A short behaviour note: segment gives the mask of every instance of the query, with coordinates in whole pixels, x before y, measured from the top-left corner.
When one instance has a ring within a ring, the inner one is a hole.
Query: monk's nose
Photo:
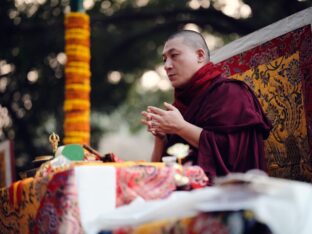
[[[164,67],[166,71],[172,68],[172,61],[171,63],[170,59],[167,59],[165,63],[164,62]]]

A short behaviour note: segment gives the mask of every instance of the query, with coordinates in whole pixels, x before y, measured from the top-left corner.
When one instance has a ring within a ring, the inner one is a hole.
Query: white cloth
[[[99,166],[80,166],[75,168],[75,176],[77,188],[79,208],[80,208],[80,214],[82,226],[84,230],[88,229],[87,224],[94,220],[97,217],[104,212],[109,212],[113,211],[116,207],[116,170],[114,167],[106,166],[105,167]]]
[[[190,192],[175,192],[165,200],[145,201],[142,199],[137,199],[130,204],[110,211],[104,210],[95,219],[91,220],[86,226],[85,232],[89,234],[97,233],[102,230],[111,230],[115,228],[129,225],[134,226],[153,221],[162,219],[186,217],[200,212],[249,209],[253,211],[258,219],[269,226],[274,233],[279,234],[310,234],[312,229],[312,185],[307,183],[293,181],[282,179],[271,178],[261,174],[245,173],[247,174],[233,174],[226,177],[222,183],[234,180],[238,180],[245,183],[210,187]]]

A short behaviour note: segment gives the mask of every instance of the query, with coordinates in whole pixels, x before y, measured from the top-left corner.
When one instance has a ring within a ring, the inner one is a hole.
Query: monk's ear
[[[197,57],[198,63],[202,63],[206,61],[206,54],[204,50],[203,49],[199,49],[195,52],[197,52]]]

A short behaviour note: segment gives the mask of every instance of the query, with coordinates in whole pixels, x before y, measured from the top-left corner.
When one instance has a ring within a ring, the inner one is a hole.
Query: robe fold
[[[210,178],[225,175],[231,172],[245,172],[251,169],[260,169],[266,171],[266,166],[263,140],[267,138],[272,127],[271,123],[265,115],[257,98],[247,84],[241,81],[227,78],[218,75],[211,83],[208,88],[193,98],[182,113],[185,120],[203,129],[200,136],[198,148],[192,147],[190,153],[183,161],[191,161],[195,164],[200,166]],[[176,143],[181,143],[188,144],[185,140],[176,135],[168,135],[168,141],[166,145],[166,149]]]

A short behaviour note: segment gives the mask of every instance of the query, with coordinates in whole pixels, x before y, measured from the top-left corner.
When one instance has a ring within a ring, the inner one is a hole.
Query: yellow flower
[[[81,131],[68,131],[67,133],[67,137],[76,138],[74,137],[85,138],[90,137],[90,133],[89,132]]]
[[[66,84],[65,87],[65,91],[70,89],[75,90],[77,90],[90,91],[91,89],[90,85],[80,84]]]

